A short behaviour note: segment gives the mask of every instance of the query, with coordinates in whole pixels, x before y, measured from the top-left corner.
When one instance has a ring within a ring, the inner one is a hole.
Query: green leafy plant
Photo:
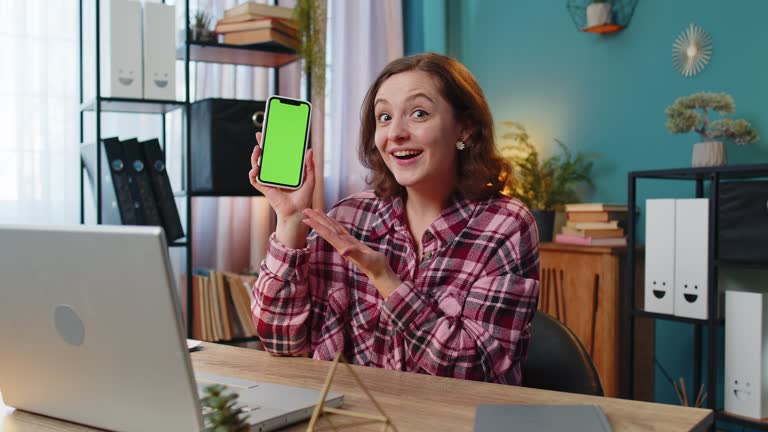
[[[231,392],[227,393],[227,387],[219,384],[214,384],[204,388],[205,395],[201,400],[205,425],[204,432],[241,432],[249,430],[249,426],[241,415],[245,412],[237,406],[238,395]]]
[[[204,30],[202,29],[208,30],[210,26],[212,19],[211,15],[205,10],[198,10],[193,17],[193,24],[191,27],[198,30]]]
[[[717,112],[720,116],[735,113],[735,106],[734,99],[728,93],[697,93],[687,96],[678,98],[665,112],[668,117],[666,126],[669,131],[676,134],[681,133],[696,132],[706,141],[731,141],[737,144],[747,144],[756,142],[759,137],[755,129],[745,120],[724,118],[711,121],[710,116],[711,111]]]
[[[326,9],[326,0],[296,0],[293,15],[297,23],[300,44],[298,54],[304,61],[304,71],[312,80],[313,87],[322,92],[325,84],[325,70],[326,66],[325,53]]]
[[[564,204],[580,202],[580,199],[574,187],[581,183],[592,186],[591,173],[593,163],[587,155],[581,153],[573,154],[563,142],[556,140],[561,153],[542,161],[536,148],[531,142],[530,136],[522,124],[510,121],[500,123],[507,131],[500,137],[505,144],[500,147],[501,154],[513,165],[513,173],[511,185],[504,193],[519,199],[531,210],[560,210]]]

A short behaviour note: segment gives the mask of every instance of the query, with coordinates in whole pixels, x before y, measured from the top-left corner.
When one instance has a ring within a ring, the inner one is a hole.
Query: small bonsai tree
[[[574,188],[577,184],[582,183],[592,186],[591,176],[592,162],[587,156],[581,153],[574,155],[563,142],[556,140],[561,151],[562,155],[555,155],[541,162],[537,149],[530,143],[530,137],[524,126],[516,122],[509,121],[500,123],[509,130],[501,138],[512,143],[500,147],[501,154],[513,165],[513,170],[511,186],[505,193],[519,199],[531,210],[559,210],[564,204],[579,202],[578,194]]]
[[[715,111],[720,115],[731,114],[735,112],[735,105],[734,100],[728,93],[698,93],[679,98],[670,106],[665,111],[668,118],[666,126],[669,131],[676,134],[681,133],[696,132],[706,141],[731,141],[737,144],[747,144],[756,142],[759,138],[757,132],[746,120],[725,118],[711,121],[710,116],[710,111]]]
[[[205,425],[204,432],[243,432],[249,430],[249,426],[241,416],[243,412],[242,408],[236,407],[238,395],[233,393],[225,393],[228,387],[218,384],[207,386],[204,390],[205,395],[201,400]]]

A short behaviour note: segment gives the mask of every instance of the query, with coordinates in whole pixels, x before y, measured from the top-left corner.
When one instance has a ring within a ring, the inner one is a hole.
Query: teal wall
[[[563,0],[533,1],[509,0],[403,0],[406,22],[406,54],[433,51],[449,54],[463,62],[478,79],[490,103],[496,121],[515,120],[525,124],[543,154],[552,154],[556,137],[575,149],[597,153],[594,175],[596,188],[583,197],[590,201],[627,202],[627,171],[690,166],[692,144],[699,140],[694,134],[672,135],[665,128],[664,109],[678,97],[700,91],[726,91],[736,100],[736,116],[748,119],[765,138],[753,146],[728,145],[729,164],[768,163],[768,86],[764,84],[768,68],[767,31],[768,1],[744,0],[725,2],[721,0],[640,0],[629,28],[615,35],[601,36],[577,31]],[[673,376],[684,376],[688,384],[692,382],[693,355],[692,330],[690,325],[658,321],[656,333],[656,357]],[[713,57],[709,65],[696,77],[684,78],[671,65],[672,46],[678,35],[692,22],[702,26],[713,38]],[[647,197],[692,197],[693,184],[645,180],[638,187],[638,201],[641,205]],[[656,368],[656,400],[663,402],[677,402],[673,391]]]

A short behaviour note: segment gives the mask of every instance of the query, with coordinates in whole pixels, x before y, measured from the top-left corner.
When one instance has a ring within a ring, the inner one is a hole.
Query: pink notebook
[[[560,233],[556,235],[555,240],[556,243],[592,246],[626,246],[626,237],[604,238],[595,238],[574,236]]]

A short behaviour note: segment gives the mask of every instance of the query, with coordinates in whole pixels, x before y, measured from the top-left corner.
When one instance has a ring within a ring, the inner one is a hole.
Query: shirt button
[[[429,251],[424,254],[424,255],[426,259],[430,259],[432,255],[432,253],[433,252]]]

